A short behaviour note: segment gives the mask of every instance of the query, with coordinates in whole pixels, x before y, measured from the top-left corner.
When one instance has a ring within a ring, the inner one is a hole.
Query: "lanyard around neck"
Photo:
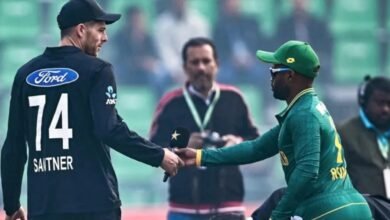
[[[220,90],[218,86],[217,85],[215,96],[208,108],[204,117],[203,123],[201,120],[198,112],[186,88],[183,88],[184,97],[186,102],[195,121],[201,132],[203,132],[210,120],[211,116],[216,104],[218,101],[220,97]]]
[[[387,137],[382,134],[377,134],[377,142],[382,155],[385,159],[389,160],[390,163],[389,156],[389,152],[390,154],[389,148],[390,148],[388,139],[387,138]]]

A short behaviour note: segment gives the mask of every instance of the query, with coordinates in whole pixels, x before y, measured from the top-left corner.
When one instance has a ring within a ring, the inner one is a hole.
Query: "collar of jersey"
[[[208,93],[207,99],[191,85],[193,84],[189,84],[188,87],[188,89],[189,93],[197,96],[203,100],[206,104],[207,105],[209,105],[211,102],[214,94],[217,88],[217,84],[215,83],[213,83],[213,85],[211,89]]]
[[[277,118],[280,122],[280,119],[283,119],[287,114],[287,113],[300,98],[306,94],[310,94],[309,93],[313,94],[315,93],[314,88],[309,88],[304,90],[303,90],[297,94],[286,108],[280,113],[276,115]]]
[[[45,51],[45,54],[51,54],[66,53],[70,53],[81,52],[81,49],[77,47],[73,46],[59,46],[57,47],[47,47]]]

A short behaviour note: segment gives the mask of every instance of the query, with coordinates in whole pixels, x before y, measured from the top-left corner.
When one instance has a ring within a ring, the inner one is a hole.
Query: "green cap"
[[[288,41],[282,45],[274,52],[270,52],[259,50],[256,53],[257,58],[264,62],[268,63],[277,64],[282,64],[289,67],[298,73],[311,78],[315,78],[318,74],[319,69],[320,65],[319,59],[316,53],[308,43],[299,41]]]

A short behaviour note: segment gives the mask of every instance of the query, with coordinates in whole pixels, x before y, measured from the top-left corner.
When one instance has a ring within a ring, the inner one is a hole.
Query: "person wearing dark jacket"
[[[355,187],[359,192],[374,195],[378,195],[390,199],[390,123],[390,79],[381,76],[370,79],[363,83],[359,90],[359,115],[350,119],[338,127],[348,165],[348,172]]]
[[[117,90],[111,64],[96,57],[103,44],[107,41],[106,26],[118,20],[121,15],[107,13],[93,0],[71,0],[64,4],[57,18],[61,34],[60,46],[47,48],[42,55],[35,57],[18,70],[12,87],[7,136],[1,152],[1,176],[6,220],[25,219],[25,214],[19,200],[20,196],[24,166],[27,160],[28,216],[30,220],[42,220],[51,219],[62,220],[77,219],[100,220],[119,220],[121,216],[121,203],[118,190],[118,183],[110,157],[110,147],[131,158],[155,167],[161,166],[170,175],[176,175],[180,160],[175,154],[141,137],[129,129],[116,110]]]
[[[182,50],[183,67],[187,75],[187,82],[183,88],[177,89],[167,94],[161,99],[156,111],[151,130],[151,141],[164,145],[169,144],[169,134],[177,127],[184,127],[191,132],[188,146],[192,148],[198,148],[202,146],[206,148],[224,148],[242,141],[253,139],[258,136],[258,132],[251,120],[247,107],[239,91],[231,86],[218,84],[215,80],[218,69],[218,56],[213,42],[206,38],[194,38],[187,41]],[[201,168],[189,167],[181,169],[178,175],[170,179],[169,186],[169,220],[186,219],[208,219],[217,213],[238,213],[237,217],[242,217],[244,209],[242,203],[244,195],[243,178],[238,166],[224,166],[216,168]]]

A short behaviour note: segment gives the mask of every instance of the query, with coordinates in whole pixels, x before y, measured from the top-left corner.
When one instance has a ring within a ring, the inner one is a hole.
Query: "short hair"
[[[378,90],[386,93],[390,93],[390,79],[386,77],[382,76],[378,76],[371,79],[369,79],[364,89],[364,91],[362,95],[363,101],[363,103],[368,103],[366,102],[370,99],[373,92]]]
[[[74,27],[78,26],[76,25],[62,30],[60,30],[60,34],[62,40],[65,37],[70,35],[74,28]],[[97,21],[89,21],[82,23],[83,24],[86,26],[90,27]]]
[[[61,39],[62,39],[67,36],[70,35],[71,32],[74,27],[75,26],[67,28],[66,29],[60,30],[60,35]]]
[[[188,48],[193,47],[201,46],[206,45],[210,45],[212,48],[213,52],[213,56],[216,61],[218,61],[218,56],[215,44],[214,43],[211,39],[203,37],[195,37],[197,38],[192,38],[185,43],[182,50],[182,59],[183,63],[186,63],[188,56],[187,58],[187,54]]]

